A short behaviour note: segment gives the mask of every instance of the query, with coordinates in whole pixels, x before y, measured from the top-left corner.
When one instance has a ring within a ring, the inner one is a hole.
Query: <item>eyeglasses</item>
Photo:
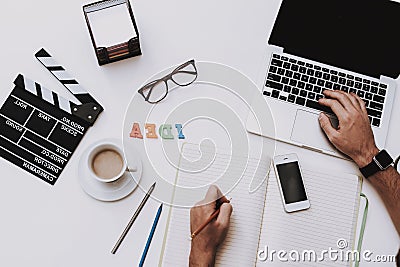
[[[187,86],[191,84],[196,80],[198,75],[194,60],[191,60],[177,67],[174,71],[167,75],[162,78],[158,79],[147,84],[138,90],[138,93],[140,93],[148,103],[155,104],[165,99],[169,91],[168,86],[168,81],[170,80],[179,86]]]

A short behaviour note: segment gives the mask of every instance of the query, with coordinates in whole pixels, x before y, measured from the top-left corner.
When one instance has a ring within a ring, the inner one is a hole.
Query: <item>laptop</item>
[[[398,36],[400,25],[398,21],[400,14],[400,4],[389,0],[360,1],[348,0],[283,0],[265,51],[262,73],[258,86],[263,90],[254,98],[264,98],[268,103],[274,118],[275,130],[274,135],[261,132],[257,122],[253,115],[248,116],[246,127],[249,132],[338,157],[346,157],[333,147],[320,127],[318,117],[321,111],[332,114],[331,110],[318,104],[318,99],[324,97],[322,93],[325,89],[338,90],[357,93],[365,102],[377,145],[381,148],[385,146],[395,93],[396,83],[400,70],[400,40]],[[338,126],[337,118],[331,114],[331,122],[334,127]]]

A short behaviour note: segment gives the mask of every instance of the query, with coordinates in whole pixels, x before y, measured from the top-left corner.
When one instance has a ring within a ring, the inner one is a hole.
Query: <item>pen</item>
[[[141,258],[139,265],[139,267],[142,267],[143,265],[149,249],[152,239],[160,217],[162,210],[163,204],[161,204],[158,210],[151,229],[149,236],[147,240],[146,245]]]
[[[128,224],[124,230],[121,235],[111,252],[113,254],[115,254],[122,242],[126,236],[128,232],[132,226],[134,222],[143,208],[149,198],[155,187],[156,183],[154,183],[150,188],[143,199],[139,206],[132,217]]]
[[[220,211],[220,208],[223,203],[230,203],[230,200],[227,200],[221,203],[220,202],[217,208],[203,224],[196,230],[191,234],[191,239],[192,239],[200,233],[211,221],[217,217]]]

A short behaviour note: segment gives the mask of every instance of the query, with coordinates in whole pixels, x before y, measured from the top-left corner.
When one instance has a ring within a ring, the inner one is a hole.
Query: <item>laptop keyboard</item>
[[[372,125],[376,127],[380,127],[384,104],[388,86],[373,80],[365,79],[359,77],[316,65],[304,62],[285,56],[273,54],[269,68],[263,93],[265,96],[274,98],[297,105],[306,107],[333,114],[331,109],[319,104],[318,100],[324,97],[322,92],[327,89],[334,90],[340,90],[348,93],[352,92],[358,95],[365,102],[369,118]]]

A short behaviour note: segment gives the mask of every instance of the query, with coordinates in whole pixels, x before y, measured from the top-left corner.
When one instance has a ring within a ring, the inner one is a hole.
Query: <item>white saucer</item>
[[[87,163],[88,162],[89,152],[96,146],[100,143],[104,143],[105,142],[114,144],[122,149],[122,141],[114,139],[106,139],[97,142],[88,147],[85,151],[80,161],[78,171],[79,179],[82,189],[90,196],[98,200],[103,201],[114,201],[119,200],[127,196],[132,193],[137,186],[141,178],[142,172],[142,163],[140,159],[131,155],[138,155],[134,147],[130,148],[128,153],[132,153],[129,158],[131,159],[135,158],[136,166],[127,166],[131,168],[137,167],[135,172],[126,172],[121,178],[114,182],[108,183],[104,183],[90,177],[89,172],[89,167]]]

